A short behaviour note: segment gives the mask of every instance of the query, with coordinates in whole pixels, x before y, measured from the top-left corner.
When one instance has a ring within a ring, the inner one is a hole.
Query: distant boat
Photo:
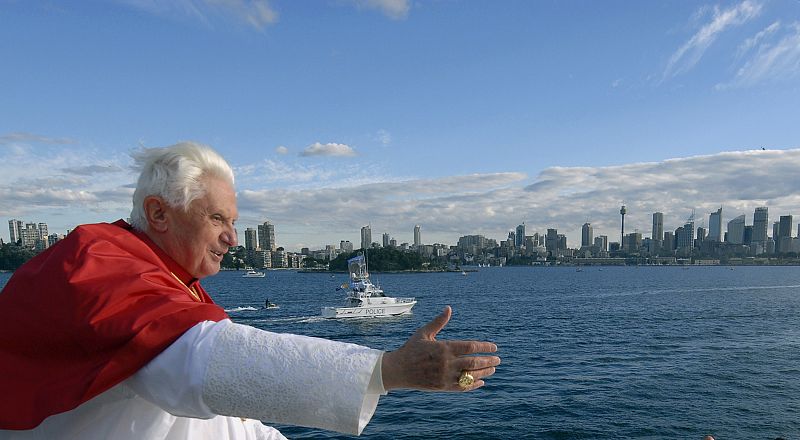
[[[386,296],[381,288],[370,281],[365,258],[362,254],[348,260],[348,267],[350,274],[350,282],[342,284],[341,289],[349,289],[344,307],[322,307],[321,312],[323,318],[348,318],[385,317],[409,313],[416,303],[415,298],[396,298]]]
[[[265,277],[265,273],[263,272],[258,272],[253,270],[249,270],[241,277],[245,278],[261,278]]]
[[[467,272],[462,270],[461,274],[464,276],[467,276]]]
[[[279,307],[277,304],[273,303],[271,303],[268,299],[265,301],[265,305],[264,308],[268,310],[273,309],[278,309]]]

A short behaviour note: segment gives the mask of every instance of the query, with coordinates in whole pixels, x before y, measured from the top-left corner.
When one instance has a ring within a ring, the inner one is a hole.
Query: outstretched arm
[[[496,356],[475,354],[482,353],[495,353],[498,347],[493,343],[481,341],[436,341],[436,336],[447,324],[452,314],[452,310],[448,305],[441,314],[415,332],[400,349],[384,354],[381,367],[384,388],[388,391],[392,389],[403,388],[437,391],[470,391],[481,387],[485,384],[482,379],[494,374],[496,366],[500,364],[500,358]],[[457,383],[463,370],[469,373],[476,379],[471,386],[463,388]]]

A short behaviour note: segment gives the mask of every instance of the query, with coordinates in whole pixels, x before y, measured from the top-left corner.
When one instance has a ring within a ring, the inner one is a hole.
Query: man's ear
[[[168,207],[165,201],[159,197],[150,195],[146,197],[143,203],[144,211],[150,230],[158,232],[165,232],[168,228]]]

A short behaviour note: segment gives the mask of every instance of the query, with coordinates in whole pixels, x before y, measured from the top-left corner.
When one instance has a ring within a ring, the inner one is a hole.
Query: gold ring
[[[458,384],[459,384],[461,388],[465,389],[472,385],[473,384],[475,380],[473,376],[465,370],[463,370],[458,380]]]

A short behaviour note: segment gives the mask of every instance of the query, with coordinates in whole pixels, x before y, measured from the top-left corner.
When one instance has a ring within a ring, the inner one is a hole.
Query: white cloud
[[[275,148],[275,151],[277,154],[284,155],[288,153],[288,148],[284,146],[279,146]]]
[[[619,240],[619,208],[623,200],[627,204],[626,230],[649,236],[652,212],[663,211],[665,230],[678,228],[695,208],[699,224],[714,210],[723,205],[723,222],[744,213],[751,224],[754,207],[768,205],[771,218],[788,214],[800,215],[800,197],[797,193],[797,171],[800,167],[800,149],[728,152],[710,155],[604,167],[549,167],[533,177],[517,172],[445,176],[430,178],[396,177],[376,166],[362,163],[333,166],[268,160],[236,168],[241,227],[249,227],[268,219],[274,222],[279,243],[292,250],[299,244],[314,247],[346,240],[358,241],[360,227],[371,222],[374,234],[388,232],[400,242],[411,241],[414,224],[423,225],[423,241],[454,244],[461,235],[480,234],[496,239],[504,239],[509,229],[524,221],[530,234],[553,228],[566,235],[572,247],[580,240],[580,227],[586,220],[592,223],[596,235],[605,234],[613,241]],[[0,217],[47,223],[57,232],[84,222],[114,220],[128,215],[136,175],[129,169],[130,158],[122,154],[110,157],[106,152],[72,146],[55,150],[36,147],[19,156],[0,149]]]
[[[330,143],[322,144],[318,142],[310,145],[303,150],[300,154],[302,156],[355,156],[356,154],[355,150],[346,144]]]
[[[383,146],[387,146],[391,143],[392,139],[391,135],[387,130],[381,129],[377,132],[376,138]]]
[[[776,21],[764,29],[759,32],[754,36],[747,39],[741,44],[737,50],[738,56],[742,56],[758,45],[762,41],[770,36],[780,29],[780,22]]]
[[[353,2],[357,7],[367,9],[373,9],[377,10],[388,17],[397,20],[407,18],[410,8],[410,4],[409,0],[353,0]]]
[[[800,77],[800,23],[794,22],[781,37],[779,41],[773,42],[764,42],[760,44],[754,55],[738,70],[735,76],[730,82],[717,85],[716,89],[724,89],[734,87],[747,87],[769,81],[791,80]],[[758,34],[753,40],[764,38],[766,30]],[[768,33],[774,33],[774,29]]]
[[[173,0],[169,1],[147,0],[116,0],[122,3],[144,11],[154,15],[170,17],[187,18],[201,22],[209,26],[219,18],[230,19],[247,25],[257,30],[261,30],[278,21],[278,15],[267,0]]]
[[[800,198],[796,194],[796,170],[800,165],[800,149],[790,150],[745,151],[608,167],[554,167],[544,170],[531,182],[521,173],[481,174],[371,183],[336,188],[321,188],[250,190],[240,192],[240,213],[254,220],[268,218],[275,223],[279,240],[290,248],[301,241],[311,247],[347,240],[357,240],[360,226],[370,222],[374,233],[388,232],[400,242],[410,241],[414,223],[424,225],[425,241],[454,244],[461,235],[480,234],[503,240],[509,229],[525,220],[529,232],[545,233],[547,228],[554,228],[567,235],[571,246],[580,240],[580,227],[587,220],[593,224],[596,235],[607,234],[612,241],[619,240],[619,208],[623,201],[627,204],[626,231],[638,231],[649,237],[653,211],[664,212],[665,229],[680,227],[695,208],[698,226],[707,219],[708,213],[723,205],[723,220],[727,221],[739,214],[747,214],[750,223],[756,206],[769,206],[771,216],[790,214],[800,208]]]
[[[13,132],[0,136],[0,145],[29,144],[29,143],[62,145],[67,144],[75,144],[74,140],[67,138],[57,138],[36,134],[21,132]]]
[[[720,34],[731,27],[741,25],[758,16],[762,8],[761,4],[750,0],[746,0],[724,11],[715,6],[712,20],[704,25],[670,57],[662,78],[672,77],[685,73],[693,68],[703,56],[706,51],[715,41]]]

